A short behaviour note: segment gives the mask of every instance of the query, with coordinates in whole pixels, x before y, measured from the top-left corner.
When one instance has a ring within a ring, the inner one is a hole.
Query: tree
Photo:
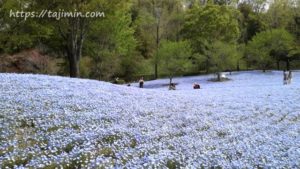
[[[79,65],[81,57],[82,57],[85,45],[84,45],[87,38],[87,34],[89,34],[91,30],[92,25],[96,24],[97,22],[101,22],[102,18],[87,18],[78,16],[80,17],[74,17],[62,18],[59,20],[48,18],[48,23],[53,27],[54,31],[52,35],[51,43],[56,43],[55,45],[59,46],[68,60],[69,67],[70,77],[80,77],[80,69]],[[114,13],[114,9],[121,7],[129,1],[122,1],[122,2],[115,0],[108,1],[104,0],[75,0],[77,1],[69,0],[62,0],[54,1],[46,0],[42,2],[36,0],[34,3],[37,9],[46,9],[54,11],[58,11],[62,9],[67,12],[80,12],[84,14],[87,12],[101,11],[108,15]]]
[[[249,4],[255,13],[258,14],[263,12],[266,11],[267,7],[266,7],[268,4],[267,0],[244,0],[243,3]]]
[[[245,49],[246,47],[244,43],[241,43],[237,45],[234,45],[236,50],[236,70],[239,71],[240,71],[241,67],[241,62],[243,62],[245,58]]]
[[[274,60],[279,61],[286,61],[288,70],[290,69],[289,64],[292,59],[289,54],[294,43],[294,39],[292,35],[286,31],[282,29],[275,29],[271,30],[265,31],[259,33],[251,40],[247,46],[247,53],[251,56],[250,60],[257,64],[259,68],[263,69],[264,73],[268,68],[271,68],[273,63],[274,63]]]
[[[30,19],[26,20],[23,18],[10,16],[12,12],[21,11],[21,9],[26,10],[32,10],[32,1],[28,0],[24,0],[22,1],[0,1],[0,52],[11,53],[15,53],[25,49],[33,48],[37,46],[46,39],[48,39],[52,33],[52,27],[47,27],[49,26],[42,23],[39,23],[34,20]]]
[[[193,8],[188,12],[186,22],[184,26],[183,33],[186,39],[192,40],[191,41],[194,53],[199,53],[198,57],[199,56],[206,55],[205,65],[206,63],[206,70],[208,74],[211,65],[212,59],[211,61],[212,56],[209,54],[213,53],[209,51],[214,42],[221,41],[229,43],[236,42],[240,35],[239,25],[237,20],[240,14],[237,10],[233,8],[228,6],[211,5],[207,5],[203,7],[197,7],[197,6]]]
[[[293,4],[291,4],[291,0],[276,0],[272,3],[271,3],[269,8],[267,12],[267,19],[270,27],[274,29],[283,28],[288,28],[289,25],[294,22],[293,13]]]
[[[174,76],[178,73],[182,72],[190,65],[190,61],[189,57],[191,56],[191,49],[189,43],[186,41],[173,42],[171,41],[163,41],[159,50],[159,57],[161,58],[162,64],[168,74],[170,81],[170,86],[171,84]]]
[[[217,73],[217,81],[221,81],[221,72],[225,70],[233,70],[236,65],[239,59],[238,57],[238,53],[235,44],[225,43],[221,41],[216,41],[211,47],[210,52],[211,50],[211,64],[213,67],[213,68]]]
[[[137,38],[139,42],[139,49],[145,58],[152,58],[154,66],[154,75],[156,79],[159,73],[158,70],[158,66],[160,61],[158,55],[158,51],[160,46],[160,42],[165,39],[172,40],[174,39],[179,40],[179,35],[180,25],[183,21],[183,17],[181,17],[180,13],[182,10],[182,6],[180,0],[169,1],[171,0],[151,0],[147,1],[137,0],[135,4],[136,4],[133,11],[136,27],[136,32]]]
[[[271,28],[280,28],[285,29],[299,37],[300,13],[300,1],[298,0],[275,0],[270,5],[270,7],[267,13],[267,20]]]
[[[123,71],[128,76],[132,74],[132,61],[137,61],[135,50],[136,46],[136,42],[133,36],[134,32],[132,28],[131,16],[129,12],[131,7],[129,0],[120,2],[116,0],[107,1],[105,0],[62,0],[55,1],[47,0],[43,1],[31,0],[24,0],[20,1],[1,1],[0,12],[1,17],[0,36],[1,34],[0,42],[1,46],[0,51],[12,53],[20,51],[29,48],[34,48],[42,44],[52,53],[65,56],[71,77],[80,77],[80,61],[83,56],[92,56],[96,61],[105,60],[105,66],[103,66],[103,62],[100,64],[104,71],[100,70],[102,75],[110,71],[113,73],[118,72],[119,73]],[[32,11],[41,12],[41,9],[47,9],[48,11],[57,12],[62,10],[66,12],[80,12],[84,14],[87,12],[104,12],[106,17],[100,18],[71,17],[58,19],[54,18],[47,18],[47,13],[44,18],[27,18],[26,22],[23,18],[19,18],[9,17],[10,10],[17,11]],[[114,58],[117,60],[114,64],[108,63]],[[95,59],[97,52],[97,57],[101,56],[101,59]],[[96,70],[92,72],[98,72]]]
[[[131,16],[129,12],[131,7],[131,4],[124,4],[123,8],[109,15],[100,22],[95,23],[91,26],[91,30],[87,37],[86,52],[88,56],[92,57],[93,63],[92,72],[92,76],[98,79],[104,80],[108,80],[117,75],[128,79],[132,76],[136,69],[138,60],[136,50],[137,42],[134,36],[134,28],[131,26],[132,24]]]
[[[282,61],[286,62],[286,69],[289,70],[290,70],[290,62],[296,59],[294,55],[293,56],[293,52],[296,48],[295,40],[293,36],[287,31],[283,29],[274,29],[276,30],[271,30],[272,32],[271,39],[273,43],[272,42],[272,47],[270,53],[270,54],[276,61],[278,66],[279,64],[279,62]],[[279,66],[276,67],[279,69]]]
[[[265,14],[255,13],[252,7],[252,5],[245,2],[238,4],[238,9],[242,15],[240,18],[240,24],[241,36],[239,40],[240,43],[248,43],[248,41],[252,39],[253,35],[254,37],[256,33],[263,31],[267,29],[267,24],[266,24],[263,16],[260,16]]]

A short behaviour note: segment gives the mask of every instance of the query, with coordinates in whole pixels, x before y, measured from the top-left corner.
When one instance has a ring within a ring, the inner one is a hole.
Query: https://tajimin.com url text
[[[47,10],[43,10],[39,12],[35,11],[21,11],[15,10],[17,11],[11,10],[10,9],[9,17],[14,18],[22,18],[25,20],[32,18],[52,18],[57,20],[61,20],[63,18],[104,18],[105,16],[105,12],[94,12],[96,11],[90,12],[83,12],[75,10],[73,11],[58,10],[58,11]]]

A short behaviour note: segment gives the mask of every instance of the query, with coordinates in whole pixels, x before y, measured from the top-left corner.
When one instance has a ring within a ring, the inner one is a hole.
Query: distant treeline
[[[30,49],[38,49],[47,56],[51,56],[49,65],[60,67],[54,74],[68,75],[72,77],[82,77],[109,81],[117,77],[127,80],[133,80],[139,76],[148,75],[154,78],[169,76],[171,80],[175,76],[179,75],[218,72],[235,70],[260,69],[264,71],[270,69],[300,69],[300,0],[278,0],[270,2],[266,0],[248,0],[244,1],[234,0],[119,0],[45,0],[41,1],[35,0],[9,1],[0,1],[0,57],[7,54],[12,55]],[[97,18],[73,17],[56,19],[45,16],[41,18],[23,18],[10,15],[11,11],[17,11],[40,12],[45,11],[58,11],[101,12],[105,13],[105,17]]]

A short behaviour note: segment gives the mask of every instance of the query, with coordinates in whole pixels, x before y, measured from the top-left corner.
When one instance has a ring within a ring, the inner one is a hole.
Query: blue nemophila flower
[[[232,168],[253,168],[257,167],[274,168],[297,168],[300,164],[300,139],[299,135],[300,127],[300,116],[299,107],[296,103],[300,99],[297,93],[300,81],[296,78],[299,73],[295,73],[294,84],[287,87],[281,86],[281,72],[275,72],[268,77],[256,72],[233,74],[232,81],[224,83],[217,83],[207,82],[208,76],[180,78],[174,79],[178,84],[177,91],[170,92],[164,88],[141,90],[134,87],[118,86],[107,83],[95,81],[36,75],[0,74],[0,161],[1,167],[10,166],[29,168],[76,166],[87,168],[103,167],[108,168],[121,168],[125,166],[129,168],[164,168],[172,166],[177,166],[185,168],[215,167]],[[203,89],[196,92],[191,89],[191,84],[196,81],[200,81]],[[151,86],[159,86],[167,80],[147,82]]]

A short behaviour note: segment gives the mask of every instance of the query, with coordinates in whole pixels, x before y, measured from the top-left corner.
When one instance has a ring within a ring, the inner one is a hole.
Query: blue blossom
[[[217,167],[230,168],[255,168],[259,166],[266,168],[300,168],[300,108],[297,103],[300,99],[299,91],[300,73],[296,72],[291,86],[282,86],[282,72],[273,71],[267,75],[254,71],[252,72],[234,73],[229,77],[233,80],[223,83],[215,83],[207,81],[212,75],[180,78],[173,79],[178,84],[177,91],[169,92],[163,84],[168,83],[168,79],[145,82],[145,89],[139,89],[135,83],[130,87],[111,84],[92,80],[74,79],[53,76],[35,75],[0,74],[0,167],[3,168],[8,165],[18,168],[41,168],[56,164],[60,166],[75,164],[84,168],[93,168],[101,166],[107,168],[166,168],[169,163],[179,164],[183,168]],[[195,81],[201,84],[202,90],[193,90],[192,85]]]

